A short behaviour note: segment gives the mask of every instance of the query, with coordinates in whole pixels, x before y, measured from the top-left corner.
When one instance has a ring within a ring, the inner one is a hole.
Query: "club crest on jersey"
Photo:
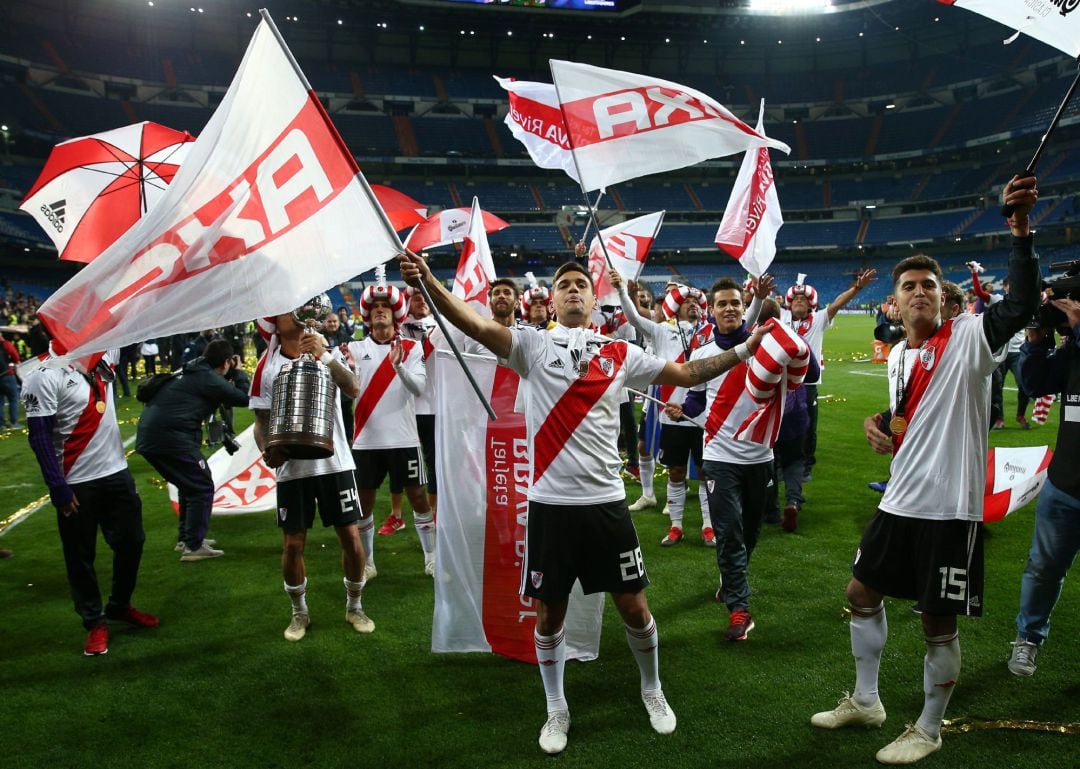
[[[932,345],[928,345],[919,352],[919,360],[924,370],[929,371],[933,369],[936,361],[936,348]]]
[[[534,570],[530,572],[530,579],[531,583],[535,589],[539,589],[543,581],[543,572]]]
[[[604,357],[598,357],[600,368],[603,374],[609,378],[613,377],[614,369],[614,362],[612,359]]]

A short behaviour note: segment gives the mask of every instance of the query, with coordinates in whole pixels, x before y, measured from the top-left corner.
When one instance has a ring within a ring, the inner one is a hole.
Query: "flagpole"
[[[567,141],[577,174],[585,204],[588,209],[591,222],[595,224],[601,249],[610,271],[615,269],[604,242],[603,237],[599,235],[600,229],[595,210],[588,196],[584,181],[581,181],[582,175],[576,154],[570,124],[567,118],[557,79],[551,69],[553,82],[560,110],[566,130]],[[552,62],[549,58],[549,70]],[[601,200],[598,195],[597,204]]]
[[[327,115],[317,96],[314,100],[337,139],[341,148],[352,162],[356,172],[355,176],[373,207],[386,231],[401,253],[405,252],[405,248],[363,174],[359,169],[353,156],[344,143]],[[433,316],[465,374],[470,384],[492,420],[498,419],[496,414],[477,383],[449,332],[445,322],[425,286],[421,281],[419,288],[427,303]],[[299,66],[270,15],[268,10],[260,8],[260,15],[277,41],[295,73],[309,93],[314,97],[314,93],[309,82]]]
[[[636,389],[627,387],[625,389],[629,392],[639,396],[663,407],[668,406],[665,402]],[[700,428],[705,429],[705,425],[695,419],[684,414],[682,418]]]
[[[587,221],[585,229],[581,238],[581,242],[584,243],[587,237],[590,227],[594,221],[591,218]],[[598,196],[595,205],[598,208],[600,201],[604,194],[602,189],[598,194]],[[599,228],[598,230],[598,237],[599,235]]]
[[[1033,157],[1020,177],[1024,178],[1034,176],[1035,169],[1040,160],[1050,138],[1057,126],[1080,83],[1080,57],[1078,57],[1078,72],[1067,91],[1065,96],[1045,133],[1043,135]],[[1005,217],[1011,217],[1016,207],[1005,203],[1001,208],[1001,215]]]

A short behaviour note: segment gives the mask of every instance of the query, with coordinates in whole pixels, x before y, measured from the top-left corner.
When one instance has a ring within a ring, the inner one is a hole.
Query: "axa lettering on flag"
[[[984,495],[984,521],[988,523],[999,521],[1037,497],[1046,480],[1048,467],[1054,455],[1048,446],[1012,448],[997,447],[989,449],[986,483]]]
[[[689,166],[706,159],[734,154],[765,144],[789,153],[790,149],[786,144],[761,135],[712,98],[687,86],[653,77],[559,60],[549,60],[583,190],[592,191],[634,178]]]
[[[571,152],[565,124],[554,85],[540,82],[522,81],[494,76],[499,85],[509,93],[509,108],[504,122],[516,139],[524,145],[532,160],[538,167],[563,171],[576,181],[580,182]]]
[[[276,475],[265,463],[254,439],[254,426],[250,426],[235,438],[240,448],[236,453],[231,455],[223,448],[215,452],[207,462],[215,486],[212,513],[222,515],[249,513],[276,509]],[[178,489],[170,483],[167,490],[175,512],[179,510]]]
[[[598,305],[619,305],[618,293],[611,283],[607,263],[601,243],[601,238],[612,264],[626,282],[638,279],[650,249],[661,229],[665,210],[631,219],[604,229],[590,242],[589,257],[589,268],[593,279]]]
[[[777,232],[784,225],[767,145],[761,145],[746,152],[715,239],[716,245],[738,261],[749,274],[759,276],[765,272],[775,257]],[[756,131],[763,135],[764,102],[762,101]]]
[[[38,311],[49,330],[74,354],[130,344],[143,339],[221,326],[289,311],[305,299],[397,255],[401,244],[317,97],[290,61],[290,56],[267,16],[258,26],[231,86],[157,205],[100,256],[53,295]]]
[[[490,317],[490,310],[487,296],[490,283],[495,279],[495,270],[478,199],[474,196],[468,227],[454,281],[452,293],[462,299],[474,309],[486,317]]]
[[[492,421],[473,399],[461,367],[452,364],[452,354],[439,349],[435,355],[437,472],[456,481],[440,491],[436,552],[441,577],[436,581],[432,637],[432,652],[492,652],[536,665],[533,637],[537,608],[534,600],[520,593],[528,509],[527,493],[531,468],[524,415],[513,412],[520,380],[512,370],[498,366],[493,356],[465,354],[469,367],[498,416]],[[598,656],[604,594],[585,596],[575,582],[566,617],[567,657],[590,661]]]

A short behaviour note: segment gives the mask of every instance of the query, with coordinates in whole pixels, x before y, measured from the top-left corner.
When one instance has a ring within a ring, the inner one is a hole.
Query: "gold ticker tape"
[[[1080,735],[1080,723],[1063,723],[1041,722],[1025,720],[992,720],[982,721],[964,718],[943,720],[941,733],[958,733],[998,729],[1056,733],[1074,735]]]
[[[0,533],[2,533],[12,526],[49,501],[49,495],[47,494],[26,505],[0,521]]]

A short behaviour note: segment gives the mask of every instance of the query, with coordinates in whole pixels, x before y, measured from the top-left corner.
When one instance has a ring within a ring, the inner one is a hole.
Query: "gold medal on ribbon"
[[[96,404],[96,409],[99,414],[104,414],[106,410],[106,405],[104,401],[98,401]]]
[[[906,431],[908,424],[907,420],[902,416],[893,416],[889,422],[889,427],[892,434],[897,435],[902,435]]]

